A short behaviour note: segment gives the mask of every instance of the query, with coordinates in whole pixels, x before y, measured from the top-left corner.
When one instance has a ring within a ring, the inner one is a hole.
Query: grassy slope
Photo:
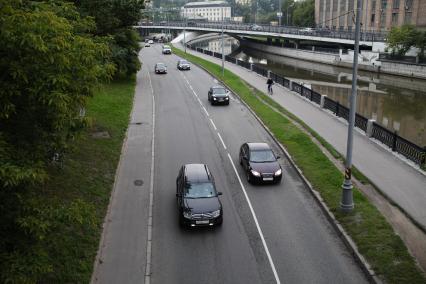
[[[84,210],[84,220],[79,224],[65,226],[61,224],[56,232],[52,234],[43,242],[47,249],[50,258],[53,262],[52,273],[48,274],[44,280],[53,283],[89,283],[101,233],[102,225],[114,180],[116,168],[120,157],[121,147],[126,130],[132,105],[135,83],[134,79],[125,81],[115,82],[102,86],[96,95],[90,99],[87,108],[87,115],[93,119],[93,125],[75,141],[73,152],[66,157],[63,170],[52,173],[52,178],[44,189],[47,194],[43,198],[46,204],[56,204],[53,206],[66,206],[78,200],[81,205],[77,210]],[[93,138],[90,133],[107,130],[112,138]],[[83,225],[87,219],[91,220],[89,224]]]
[[[217,77],[221,79],[229,86],[251,107],[278,139],[287,149],[312,185],[320,193],[327,205],[357,245],[360,252],[369,262],[376,273],[388,283],[425,283],[426,279],[407,250],[400,238],[394,232],[391,227],[377,209],[355,188],[354,193],[355,210],[349,214],[343,214],[338,210],[341,196],[341,186],[343,179],[343,175],[312,141],[309,136],[299,129],[287,119],[262,102],[265,101],[277,108],[276,103],[259,91],[255,90],[244,81],[227,69],[223,80],[220,66],[192,55],[186,54],[177,49],[173,49],[175,53],[205,68]]]

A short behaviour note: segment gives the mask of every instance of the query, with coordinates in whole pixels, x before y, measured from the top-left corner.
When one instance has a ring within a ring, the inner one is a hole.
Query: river
[[[370,119],[375,119],[378,123],[420,146],[426,146],[426,81],[422,80],[363,71],[358,71],[358,80],[357,112]],[[269,54],[259,51],[239,46],[238,41],[232,38],[227,38],[224,42],[224,53],[248,62],[256,64],[268,69],[293,81],[301,82],[309,86],[315,91],[337,101],[343,105],[348,106],[351,92],[352,73],[350,69]],[[222,52],[221,40],[215,39],[197,43],[195,46],[217,52]]]

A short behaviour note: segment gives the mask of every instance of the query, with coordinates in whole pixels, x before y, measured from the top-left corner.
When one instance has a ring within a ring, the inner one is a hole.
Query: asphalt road
[[[140,51],[143,67],[139,73],[132,122],[143,122],[136,132],[131,132],[135,125],[131,124],[119,170],[100,250],[100,260],[96,266],[92,282],[101,283],[143,283],[148,280],[152,283],[283,283],[363,283],[367,282],[362,272],[327,220],[301,180],[270,137],[246,108],[234,96],[229,106],[210,106],[207,100],[207,90],[215,82],[212,77],[194,65],[190,71],[179,71],[176,67],[177,57],[173,55],[161,55],[161,44],[155,44]],[[215,177],[217,189],[223,192],[224,224],[217,228],[182,229],[178,224],[175,190],[175,180],[181,165],[188,163],[206,163]],[[260,186],[248,184],[238,161],[238,151],[241,144],[247,141],[253,142],[260,141],[268,142],[279,156],[284,174],[281,184]],[[152,148],[154,148],[152,228],[152,250],[146,250]],[[154,65],[159,61],[168,65],[168,74],[158,76],[154,72]],[[151,265],[150,278],[144,278],[147,256],[152,256],[148,261]],[[144,179],[144,185],[138,189],[132,182],[139,177]],[[153,101],[155,100],[155,121],[151,118]],[[154,147],[148,147],[155,137]],[[154,131],[150,131],[151,125],[155,125]]]

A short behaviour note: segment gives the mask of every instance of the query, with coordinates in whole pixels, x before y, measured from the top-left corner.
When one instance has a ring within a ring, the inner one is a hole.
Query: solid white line
[[[235,166],[229,153],[228,152],[228,157],[231,163],[236,175],[244,194],[254,220],[261,239],[270,264],[277,284],[281,283],[278,275],[273,261],[268,248],[264,237],[262,231],[260,227],[255,213],[250,200],[243,184],[240,178]]]
[[[210,121],[214,128],[214,130],[218,130],[217,129],[212,119],[210,119]]]
[[[152,237],[153,217],[153,213],[154,181],[154,168],[155,158],[154,160],[155,154],[155,103],[154,90],[152,84],[151,77],[148,71],[148,76],[151,88],[152,96],[152,138],[151,147],[152,151],[151,156],[150,182],[149,197],[148,226],[147,245],[146,250],[146,256],[145,279],[145,284],[150,284],[151,271],[152,249]]]
[[[219,132],[217,132],[217,134],[220,140],[221,141],[224,148],[226,151],[227,148]]]

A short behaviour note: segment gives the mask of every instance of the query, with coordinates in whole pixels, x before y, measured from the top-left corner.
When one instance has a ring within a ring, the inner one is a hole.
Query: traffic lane
[[[326,283],[332,281],[340,280],[350,283],[361,283],[366,281],[362,272],[328,221],[302,181],[280,149],[252,115],[238,100],[234,101],[228,106],[210,106],[206,95],[202,101],[205,105],[210,115],[221,134],[234,162],[238,164],[238,154],[240,145],[247,141],[263,141],[271,145],[275,153],[281,156],[280,162],[283,168],[283,182],[279,185],[255,186],[244,182],[256,213],[266,238],[272,242],[268,245],[282,281]],[[212,77],[196,67],[190,72],[183,72],[197,93],[207,93],[208,83],[214,81]],[[245,174],[241,167],[237,167],[241,178],[245,179]]]
[[[152,76],[152,81],[155,93],[157,109],[156,136],[156,170],[154,203],[153,278],[153,283],[172,283],[176,282],[203,283],[208,282],[215,283],[219,282],[228,283],[262,283],[271,281],[271,272],[262,254],[257,248],[261,247],[261,243],[254,243],[255,250],[250,249],[253,242],[248,240],[246,234],[255,235],[254,225],[248,233],[246,227],[242,225],[231,198],[228,193],[228,188],[234,186],[230,183],[235,181],[235,176],[230,175],[231,172],[222,166],[227,158],[222,151],[220,142],[211,130],[209,123],[195,98],[191,96],[190,90],[174,68],[169,68],[169,74]],[[191,162],[200,162],[208,164],[216,179],[218,190],[225,192],[221,198],[224,208],[225,219],[222,228],[202,230],[182,230],[178,225],[175,191],[175,181],[180,165]],[[146,66],[153,66],[155,61],[165,61],[159,53],[151,52],[145,58]],[[165,79],[166,76],[174,79]],[[166,273],[163,268],[168,268]]]

